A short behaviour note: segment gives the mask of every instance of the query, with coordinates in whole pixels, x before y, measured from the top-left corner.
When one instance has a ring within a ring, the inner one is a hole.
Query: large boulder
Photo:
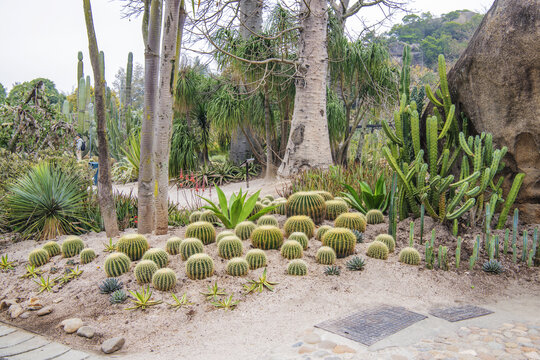
[[[508,151],[505,161],[511,172],[507,178],[506,184],[507,188],[516,173],[521,172],[526,174],[517,203],[525,221],[540,223],[540,0],[496,0],[471,39],[467,48],[449,73],[448,78],[452,99],[457,105],[457,110],[466,114],[476,132],[491,132],[495,143],[500,147],[507,146]]]

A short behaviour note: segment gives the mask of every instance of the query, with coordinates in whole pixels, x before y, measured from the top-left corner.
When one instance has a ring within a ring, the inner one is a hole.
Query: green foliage
[[[257,225],[261,226],[262,225],[269,225],[278,227],[279,225],[277,220],[274,216],[270,215],[264,215],[257,221]]]
[[[320,224],[324,219],[326,211],[325,199],[320,195],[314,192],[298,192],[293,194],[288,198],[286,208],[288,217],[302,215],[310,217],[316,224]]]
[[[277,201],[275,204],[275,208],[274,212],[277,214],[282,215],[286,215],[286,211],[287,201],[285,200],[280,200],[282,201]]]
[[[446,271],[449,270],[448,259],[448,250],[446,246],[439,245],[438,256],[438,267],[441,269]]]
[[[458,237],[457,241],[457,245],[455,255],[455,261],[456,269],[459,269],[461,258],[461,249],[462,241],[461,237]]]
[[[114,292],[123,288],[123,283],[116,278],[108,278],[104,280],[103,280],[99,286],[100,292],[103,294],[109,294]]]
[[[43,273],[43,271],[39,269],[35,268],[37,267],[33,265],[27,265],[25,274],[20,277],[23,278],[37,278],[37,277],[42,275]]]
[[[151,248],[145,252],[142,258],[144,260],[150,260],[154,262],[158,267],[159,268],[163,268],[167,266],[169,262],[169,258],[168,254],[165,250],[158,248]]]
[[[525,174],[519,172],[515,177],[511,188],[507,196],[507,198],[504,204],[501,212],[499,216],[499,220],[496,229],[502,229],[506,223],[507,217],[510,210],[517,196],[522,184]]]
[[[292,216],[287,219],[284,225],[284,230],[287,237],[289,237],[292,233],[297,232],[303,232],[309,238],[313,237],[315,228],[315,225],[313,221],[310,217],[303,215],[298,215],[296,216]]]
[[[317,263],[325,265],[331,265],[335,263],[336,259],[336,253],[333,248],[332,248],[328,246],[323,246],[318,249],[318,250],[316,254],[316,259]]]
[[[350,230],[346,228],[334,228],[326,232],[323,237],[322,241],[322,245],[331,247],[335,251],[338,258],[346,257],[353,254],[355,249],[356,243],[356,238]]]
[[[51,280],[49,276],[48,275],[45,279],[42,275],[40,278],[36,280],[32,280],[37,284],[38,284],[39,288],[38,294],[39,294],[45,291],[50,292],[51,292],[55,284],[55,279]]]
[[[267,280],[267,269],[265,268],[261,277],[257,280],[250,280],[248,283],[244,284],[244,288],[248,294],[256,291],[260,293],[266,288],[270,291],[274,291],[274,286],[279,284],[275,282],[271,282]]]
[[[176,255],[180,254],[180,246],[182,242],[182,239],[176,236],[172,236],[174,237],[169,238],[166,243],[166,251],[171,255]]]
[[[302,258],[303,256],[303,250],[302,246],[299,242],[292,240],[288,240],[283,243],[283,244],[280,251],[281,255],[285,258],[291,260],[291,259],[295,259]]]
[[[211,257],[206,254],[199,253],[201,254],[195,254],[189,257],[186,262],[186,274],[190,279],[195,280],[201,280],[211,276],[214,274],[214,263]]]
[[[170,149],[169,164],[169,176],[174,178],[180,175],[182,171],[189,170],[193,170],[197,168],[198,162],[197,141],[192,129],[189,128],[185,118],[181,117],[175,117],[173,123]]]
[[[364,232],[366,228],[366,221],[364,217],[359,213],[346,213],[339,215],[336,219],[334,223],[335,227],[341,227],[362,232]]]
[[[131,262],[128,256],[123,253],[117,252],[119,253],[113,253],[107,256],[105,260],[104,266],[105,272],[108,277],[117,277],[129,271],[130,265],[131,267]]]
[[[181,242],[179,252],[183,261],[185,261],[193,255],[196,254],[205,252],[204,251],[204,245],[201,240],[200,240],[196,238],[186,238]]]
[[[287,273],[290,275],[299,276],[303,276],[307,275],[307,271],[308,271],[307,265],[303,260],[299,259],[295,259],[290,261],[287,267]]]
[[[83,250],[85,246],[83,242],[79,237],[75,236],[69,236],[63,242],[61,247],[62,255],[64,258],[68,258],[73,257],[77,255]]]
[[[301,245],[304,251],[305,250],[307,249],[309,244],[308,243],[309,240],[305,233],[301,232],[293,232],[288,238],[288,240],[292,240],[296,241],[301,244]]]
[[[201,294],[205,295],[207,300],[216,300],[221,296],[226,295],[224,289],[219,288],[218,284],[216,281],[212,286],[208,285],[207,288],[207,292],[205,293],[201,292]]]
[[[187,293],[184,293],[181,298],[178,298],[176,294],[172,293],[171,293],[174,303],[170,303],[168,304],[176,310],[177,310],[185,306],[189,306],[194,305],[194,304],[188,301],[187,297]]]
[[[366,182],[362,181],[358,183],[360,187],[360,191],[358,193],[351,185],[343,184],[343,185],[347,192],[342,192],[343,196],[350,205],[352,207],[365,215],[370,210],[379,210],[384,213],[388,205],[389,197],[384,176],[382,175],[378,178],[373,191]]]
[[[154,261],[150,260],[141,260],[135,267],[134,272],[136,280],[139,284],[150,283],[154,274],[158,269],[158,267]]]
[[[28,257],[29,264],[34,266],[39,267],[45,264],[49,261],[49,256],[47,251],[43,249],[35,249],[30,252],[30,253]]]
[[[253,247],[258,248],[264,250],[279,249],[283,243],[283,233],[278,227],[267,225],[262,226],[258,227],[252,232],[251,236],[251,240]]]
[[[132,301],[134,306],[124,309],[127,310],[134,310],[139,309],[144,310],[149,307],[157,305],[161,303],[161,300],[156,301],[152,299],[152,291],[149,290],[149,286],[147,286],[145,290],[144,286],[140,291],[129,291],[132,297],[130,300]]]
[[[324,272],[325,275],[330,276],[338,276],[341,274],[341,270],[338,266],[334,265],[329,266],[325,267]]]
[[[243,250],[243,245],[241,240],[237,236],[232,235],[224,238],[219,242],[217,247],[219,256],[225,259],[229,259],[242,256]]]
[[[144,235],[136,234],[127,234],[120,238],[116,245],[117,251],[128,255],[131,260],[134,261],[141,259],[149,247],[148,241]]]
[[[397,204],[397,175],[395,172],[392,177],[392,182],[389,200],[389,207],[388,216],[389,220],[388,233],[389,234],[395,237],[397,236],[397,211],[398,213]]]
[[[378,241],[372,241],[374,242],[370,243],[368,247],[366,252],[367,256],[378,259],[386,260],[388,258],[389,250],[386,244],[382,242]]]
[[[375,237],[375,241],[379,241],[384,243],[388,248],[389,252],[393,252],[395,248],[396,244],[394,239],[391,235],[387,234],[380,234]]]
[[[187,227],[186,231],[185,236],[191,238],[196,238],[202,241],[203,244],[206,245],[215,242],[216,232],[214,226],[208,222],[200,221],[191,224]]]
[[[419,265],[421,258],[419,252],[415,249],[411,247],[407,247],[403,249],[402,249],[399,254],[399,261],[406,264],[413,265]]]
[[[378,224],[384,222],[384,217],[383,213],[379,210],[375,210],[373,209],[374,210],[369,210],[366,214],[366,215],[367,224]]]
[[[114,243],[113,242],[112,238],[109,238],[109,242],[107,243],[103,243],[104,247],[104,252],[110,252],[108,253],[115,252],[116,252],[116,244]]]
[[[245,258],[249,265],[249,268],[253,270],[258,268],[265,267],[267,264],[267,257],[264,251],[259,249],[252,249],[247,252]]]
[[[96,255],[94,250],[90,248],[84,248],[80,253],[80,258],[81,264],[86,264],[91,262],[95,259]]]
[[[341,200],[329,200],[325,202],[326,208],[326,219],[330,220],[334,220],[340,215],[349,211],[349,209],[348,204]]]
[[[175,273],[172,269],[167,268],[163,268],[158,270],[153,274],[152,279],[152,284],[154,288],[160,291],[168,291],[172,290],[175,286],[177,281],[177,277]]]
[[[227,264],[226,270],[227,274],[231,275],[232,276],[243,276],[247,275],[249,267],[248,261],[242,258],[236,257],[237,258],[232,258]]]
[[[354,234],[357,243],[363,243],[364,239],[364,233],[361,232],[357,230],[352,230],[350,231]]]
[[[117,304],[124,303],[128,297],[124,290],[117,290],[110,294],[109,301],[111,304]]]
[[[360,271],[364,269],[365,265],[365,261],[362,257],[355,256],[346,262],[346,266],[349,271]]]
[[[228,298],[220,300],[211,303],[217,308],[220,308],[226,310],[234,310],[240,301],[241,300],[233,300],[233,295],[230,295]]]
[[[503,272],[504,272],[504,268],[503,268],[501,263],[497,260],[494,259],[486,261],[483,265],[482,268],[483,271],[488,273],[499,274]]]

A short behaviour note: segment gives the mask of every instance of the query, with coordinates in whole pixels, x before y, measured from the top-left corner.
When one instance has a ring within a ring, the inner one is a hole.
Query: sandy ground
[[[19,263],[14,271],[0,273],[0,297],[16,298],[22,303],[33,297],[39,298],[43,305],[52,305],[54,310],[49,316],[37,317],[33,312],[28,319],[10,320],[5,311],[0,314],[2,321],[36,332],[79,349],[96,350],[104,339],[116,336],[125,336],[126,344],[118,354],[129,355],[129,359],[259,359],[267,350],[290,343],[304,329],[325,320],[357,310],[381,304],[398,305],[424,313],[432,306],[465,303],[482,304],[537,294],[540,290],[540,277],[538,268],[528,268],[521,264],[512,264],[510,255],[502,260],[509,269],[502,275],[488,275],[481,271],[481,261],[472,272],[468,271],[468,258],[472,244],[474,231],[467,230],[460,271],[428,270],[421,266],[410,266],[399,263],[396,258],[399,250],[408,245],[408,220],[398,224],[398,238],[396,251],[385,261],[366,258],[366,269],[360,273],[345,270],[345,263],[349,258],[337,260],[342,269],[341,276],[324,276],[324,265],[315,264],[315,252],[322,244],[313,238],[304,254],[304,260],[308,263],[309,273],[304,278],[285,275],[287,260],[281,257],[278,251],[268,251],[268,280],[278,282],[275,291],[244,295],[243,285],[247,280],[259,277],[263,269],[252,271],[244,278],[234,278],[225,273],[226,261],[218,257],[215,243],[206,246],[205,250],[216,262],[216,274],[208,279],[200,281],[189,280],[185,274],[184,263],[179,256],[171,256],[169,266],[177,273],[178,281],[175,291],[178,295],[187,292],[188,298],[196,305],[176,311],[164,304],[142,311],[125,311],[129,304],[109,305],[108,296],[99,293],[98,284],[106,277],[102,268],[106,255],[103,251],[106,240],[104,233],[91,233],[82,237],[87,247],[94,248],[99,255],[94,262],[79,267],[85,271],[82,276],[54,292],[37,294],[37,286],[32,280],[18,278],[24,273],[28,253],[41,244],[34,241],[12,243],[6,240],[0,243],[0,251]],[[200,292],[216,281],[225,291],[241,301],[236,310],[227,312],[213,307]],[[80,316],[86,324],[96,327],[101,334],[90,340],[64,333],[58,325],[63,319]],[[451,246],[455,241],[446,228],[427,220],[426,235],[434,225],[437,232],[437,242]],[[163,247],[170,235],[184,236],[185,228],[175,228],[167,236],[149,236],[152,247]],[[368,225],[364,240],[369,243],[377,234],[387,232],[387,224]],[[54,266],[62,271],[69,261],[58,256],[42,267],[47,276]],[[139,289],[132,271],[120,277],[128,290]],[[154,290],[154,298],[170,302],[170,294]],[[356,254],[365,257],[366,242],[356,246]],[[244,241],[244,253],[250,248],[250,241]],[[279,216],[280,226],[284,223],[286,217]]]

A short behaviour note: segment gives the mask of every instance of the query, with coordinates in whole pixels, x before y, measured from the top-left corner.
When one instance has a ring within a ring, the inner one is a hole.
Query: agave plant
[[[247,219],[251,221],[256,220],[263,215],[275,209],[276,206],[271,206],[265,207],[254,215],[250,216],[254,208],[259,196],[260,190],[251,196],[246,201],[247,193],[242,193],[241,188],[238,194],[234,193],[231,196],[228,202],[224,193],[217,185],[216,190],[220,204],[215,204],[209,199],[201,197],[204,200],[210,205],[202,207],[211,211],[220,219],[225,227],[229,229],[235,228],[237,224]]]
[[[376,209],[384,212],[388,205],[389,197],[389,193],[387,193],[386,184],[384,175],[381,175],[378,179],[373,190],[370,187],[366,182],[362,181],[359,182],[360,192],[358,192],[351,186],[347,184],[342,184],[347,191],[348,192],[341,192],[346,201],[355,209],[364,214],[366,214],[368,210]]]
[[[68,174],[46,162],[42,162],[36,166],[12,185],[9,189],[8,204],[10,225],[14,231],[19,233],[25,238],[35,236],[41,239],[51,239],[61,235],[70,234],[78,234],[93,226],[87,218],[84,207],[88,194],[81,179]]]

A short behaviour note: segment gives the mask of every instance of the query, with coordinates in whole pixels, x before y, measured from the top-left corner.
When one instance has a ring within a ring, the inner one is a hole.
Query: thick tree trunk
[[[302,77],[296,80],[296,86],[295,103],[289,139],[283,161],[278,171],[278,176],[289,177],[303,170],[310,168],[326,168],[332,164],[332,160],[328,130],[326,111],[326,80],[328,60],[326,36],[327,32],[327,5],[325,0],[307,0],[301,3],[302,28],[300,38],[299,60],[301,64],[299,71]]]
[[[159,100],[156,133],[155,153],[157,190],[157,195],[155,205],[155,232],[158,236],[168,233],[168,213],[169,161],[171,134],[173,115],[173,103],[171,81],[176,58],[176,50],[178,31],[179,8],[181,0],[165,0],[165,20],[163,30],[163,36],[161,56],[160,75]]]
[[[98,199],[107,237],[114,237],[119,234],[116,211],[112,190],[112,184],[110,176],[110,170],[106,126],[106,114],[104,94],[105,90],[105,81],[99,65],[99,51],[93,23],[93,19],[90,0],[83,0],[84,11],[89,45],[89,52],[95,80],[95,110],[97,121],[98,149],[99,157],[98,194]]]
[[[154,161],[153,157],[154,127],[157,103],[158,89],[159,61],[159,51],[161,27],[161,0],[152,0],[149,21],[149,25],[147,45],[145,51],[145,79],[144,112],[141,130],[141,147],[138,187],[138,232],[142,234],[151,233],[154,228]]]

